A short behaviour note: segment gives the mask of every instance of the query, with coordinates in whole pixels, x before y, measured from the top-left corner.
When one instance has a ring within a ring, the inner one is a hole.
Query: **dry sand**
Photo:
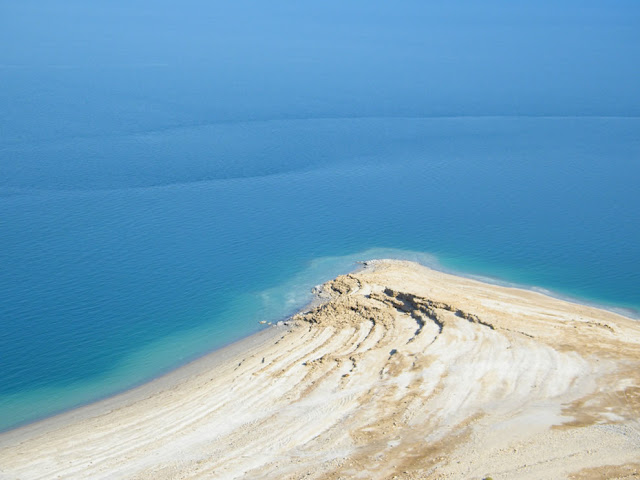
[[[411,262],[375,261],[362,270],[327,283],[320,291],[325,303],[231,349],[194,364],[156,383],[101,403],[0,436],[0,479],[228,479],[241,478],[254,479],[403,479],[446,478],[541,479],[640,478],[640,322],[606,311],[563,301],[529,291],[491,285],[434,271]]]

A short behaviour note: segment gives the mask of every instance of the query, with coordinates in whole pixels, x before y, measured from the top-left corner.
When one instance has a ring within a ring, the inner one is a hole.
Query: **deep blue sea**
[[[64,10],[51,0],[4,6],[0,59],[0,342],[0,431],[126,390],[264,327],[257,322],[281,320],[309,301],[312,286],[355,268],[357,260],[386,257],[414,259],[439,268],[527,287],[637,315],[640,310],[640,99],[638,88],[638,9],[622,1],[614,10],[587,2],[535,6],[489,2],[487,9],[466,3],[466,13],[430,2],[408,2],[404,9],[376,2],[363,9],[332,2],[305,10],[296,2],[275,2],[269,10],[252,1],[253,13],[214,8],[219,2],[186,2],[193,10],[167,2],[113,2],[95,7],[81,1]]]

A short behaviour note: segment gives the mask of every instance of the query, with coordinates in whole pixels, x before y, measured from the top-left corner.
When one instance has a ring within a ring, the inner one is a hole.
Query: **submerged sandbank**
[[[640,323],[608,311],[562,301],[532,291],[496,286],[436,271],[405,261],[373,261],[360,271],[326,283],[320,295],[324,302],[292,318],[287,327],[274,328],[187,366],[148,385],[109,400],[0,436],[0,470],[4,478],[324,478],[515,478],[568,478],[572,475],[615,476],[637,471],[640,453]]]

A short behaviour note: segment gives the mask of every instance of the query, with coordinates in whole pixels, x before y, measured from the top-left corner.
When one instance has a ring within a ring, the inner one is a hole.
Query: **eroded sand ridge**
[[[286,326],[274,328],[272,337],[223,361],[214,369],[203,369],[177,383],[90,417],[54,426],[41,433],[6,439],[0,451],[1,478],[199,478],[297,479],[302,478],[530,478],[636,478],[640,456],[640,323],[610,312],[558,300],[533,292],[496,286],[442,273],[408,262],[375,261],[358,273],[342,276],[324,285],[320,294],[325,302],[292,318]]]

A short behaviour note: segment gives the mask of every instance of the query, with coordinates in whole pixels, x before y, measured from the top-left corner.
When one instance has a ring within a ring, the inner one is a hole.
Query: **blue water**
[[[221,9],[218,3],[187,2],[197,11],[158,1],[151,12],[143,3],[115,1],[97,8],[76,1],[72,10],[44,0],[38,9],[30,3],[3,7],[7,21],[1,30],[0,72],[3,113],[0,128],[0,431],[130,388],[262,328],[257,321],[283,319],[309,300],[311,286],[354,268],[356,261],[379,257],[411,258],[441,268],[527,286],[638,315],[640,311],[640,94],[633,80],[638,75],[638,10],[622,1],[616,10],[569,2],[560,10],[491,2],[489,10],[451,10],[444,5],[410,2],[401,10],[379,3],[364,11],[330,2],[307,11],[285,1],[250,12]]]
[[[640,238],[639,188],[640,120],[601,118],[503,118],[386,119],[382,118],[269,121],[193,127],[105,140],[98,138],[73,142],[74,154],[96,150],[106,142],[140,160],[142,174],[124,182],[105,168],[70,163],[55,181],[48,175],[31,183],[25,178],[6,188],[0,204],[2,223],[2,317],[0,403],[4,427],[129,387],[203,353],[256,330],[260,319],[277,320],[303,305],[312,285],[353,267],[353,260],[387,255],[385,251],[360,253],[375,247],[430,253],[445,267],[544,288],[604,304],[638,309]],[[135,155],[150,145],[167,154],[181,150],[186,158],[202,156],[202,173],[179,161],[169,175],[166,167]],[[61,144],[44,142],[37,147],[39,158],[58,158]],[[32,150],[21,150],[24,159]]]

